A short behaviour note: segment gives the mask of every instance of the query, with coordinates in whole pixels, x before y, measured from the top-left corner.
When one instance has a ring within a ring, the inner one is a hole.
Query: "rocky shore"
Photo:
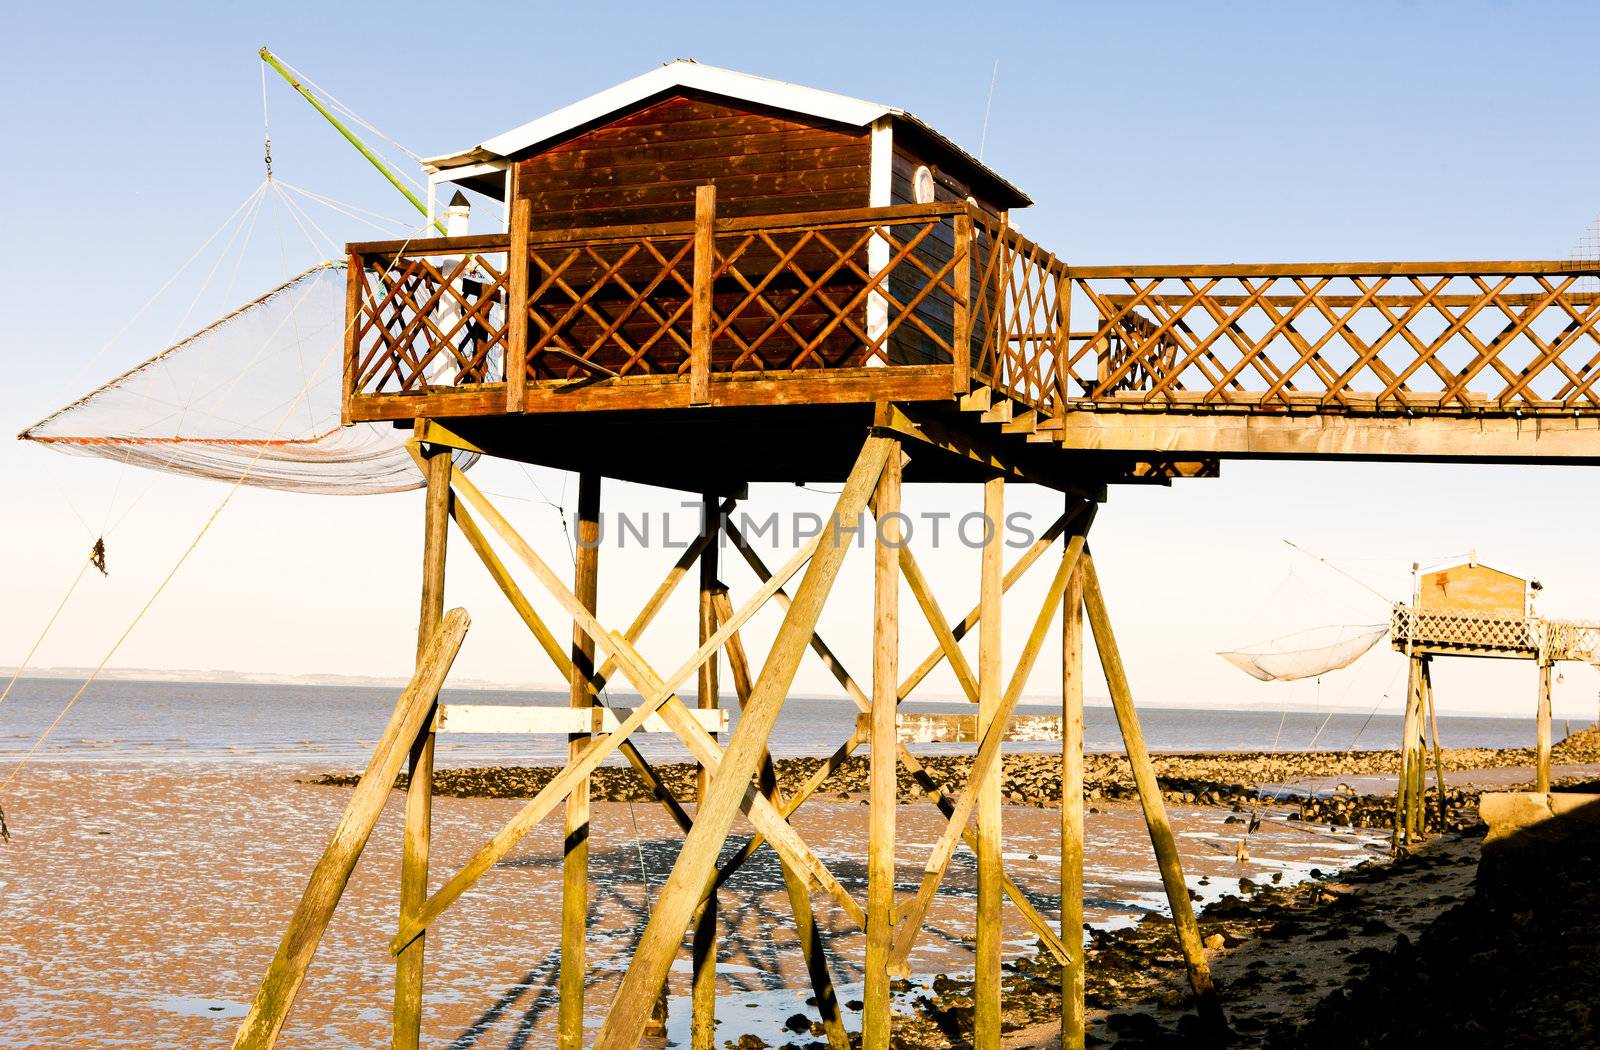
[[[1312,793],[1305,785],[1332,779],[1398,775],[1398,755],[1393,751],[1162,754],[1152,759],[1165,797],[1172,804],[1244,807],[1263,799],[1297,798],[1302,819],[1341,826],[1384,827],[1392,821],[1392,804],[1380,794],[1363,793],[1345,786]],[[441,769],[435,772],[434,793],[454,797],[531,798],[560,771],[551,765]],[[1007,805],[1054,807],[1060,802],[1060,757],[1026,753],[1004,755],[1004,792]],[[1089,803],[1135,798],[1132,775],[1125,756],[1095,752],[1085,759],[1085,795]],[[1531,749],[1447,749],[1441,754],[1446,772],[1529,766],[1535,758]],[[651,802],[649,788],[630,766],[606,766],[594,771],[591,797],[605,801]],[[819,794],[843,800],[865,798],[869,766],[864,756],[848,758],[822,785]],[[971,764],[970,756],[929,756],[920,760],[941,789],[957,793],[964,787]],[[1554,746],[1557,763],[1600,762],[1600,731],[1584,730]],[[788,758],[775,761],[780,789],[788,794],[809,780],[823,764],[820,758]],[[686,762],[655,767],[668,789],[681,801],[692,802],[696,796],[696,767]],[[1452,829],[1475,823],[1476,792],[1449,789],[1445,799]],[[919,802],[927,798],[910,772],[901,767],[898,791],[902,802]],[[313,778],[311,784],[349,787],[357,777],[340,773]],[[1428,827],[1438,831],[1438,807],[1429,787]],[[407,777],[402,772],[396,787],[405,787]]]

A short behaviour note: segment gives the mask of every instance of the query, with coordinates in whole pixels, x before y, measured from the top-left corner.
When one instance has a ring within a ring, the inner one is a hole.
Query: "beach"
[[[308,873],[349,795],[348,774],[287,763],[85,765],[74,762],[29,766],[4,801],[14,840],[0,851],[0,968],[10,976],[0,1012],[0,1047],[106,1045],[181,1047],[228,1042],[274,949]],[[1158,762],[1192,895],[1200,909],[1238,908],[1256,892],[1325,884],[1340,872],[1383,866],[1388,838],[1383,828],[1308,820],[1304,798],[1268,801],[1288,780],[1379,778],[1384,755],[1163,755]],[[560,826],[554,817],[540,825],[429,931],[425,1043],[459,1048],[549,1046],[559,930]],[[402,793],[393,792],[323,943],[280,1046],[368,1047],[385,1040],[393,967],[385,946],[396,922]],[[785,1023],[798,1016],[814,1017],[777,864],[763,849],[721,893],[719,1040],[758,1039],[741,1045],[810,1045]],[[589,1023],[599,1023],[654,893],[673,864],[679,835],[661,808],[617,782],[596,792],[591,868]],[[1172,940],[1166,923],[1140,924],[1166,907],[1144,827],[1118,758],[1093,755],[1087,816],[1086,919],[1096,936]],[[1006,858],[1008,871],[1052,922],[1058,910],[1059,823],[1046,755],[1007,755]],[[435,886],[508,819],[542,774],[523,768],[480,768],[443,773],[434,807],[432,860]],[[933,1016],[941,993],[970,969],[974,864],[963,850],[947,876],[911,963],[915,978],[896,993],[902,1014]],[[852,894],[865,894],[866,809],[853,765],[797,812],[795,825]],[[815,900],[848,1018],[858,994],[864,940],[841,910],[820,894]],[[943,818],[909,792],[900,813],[897,885],[913,891]],[[1099,1023],[1127,1005],[1104,982],[1127,981],[1116,942],[1104,942],[1090,958],[1091,1001]],[[686,956],[671,976],[668,1045],[682,1044],[688,1018]],[[1008,907],[1005,950],[1020,975],[1037,951],[1032,930]],[[1480,774],[1454,773],[1455,780],[1531,778],[1518,752],[1506,752]],[[1600,767],[1571,747],[1557,754],[1558,776]],[[1050,1008],[1047,995],[1011,1019],[1019,1038]],[[929,758],[930,770],[959,784],[963,759]],[[797,759],[783,765],[786,783],[814,766]],[[750,833],[738,824],[725,855]],[[1246,835],[1252,813],[1263,823]]]

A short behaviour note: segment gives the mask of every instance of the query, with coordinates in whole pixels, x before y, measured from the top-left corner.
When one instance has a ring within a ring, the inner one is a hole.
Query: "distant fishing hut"
[[[558,1046],[584,1043],[588,774],[613,752],[628,759],[685,837],[593,1045],[612,1050],[635,1047],[687,934],[692,942],[692,1045],[710,1048],[715,1017],[717,887],[756,846],[718,856],[741,812],[781,859],[821,1023],[833,1050],[850,1046],[811,899],[823,893],[866,934],[861,1045],[885,1048],[891,1024],[890,975],[905,972],[931,899],[962,842],[976,854],[974,1045],[1000,1046],[1001,904],[1007,897],[1061,968],[1063,1046],[1083,1046],[1082,642],[1087,618],[1123,735],[1188,972],[1203,1013],[1220,1018],[1189,895],[1086,539],[1095,508],[1112,486],[1214,476],[1222,458],[1600,462],[1596,298],[1577,286],[1596,266],[1558,262],[1071,266],[1016,231],[1011,214],[1030,199],[993,170],[904,110],[689,62],[675,62],[429,164],[434,195],[464,187],[500,202],[506,227],[496,232],[348,245],[342,420],[407,426],[427,487],[418,667],[241,1027],[237,1047],[271,1045],[399,767],[409,761],[392,1045],[416,1047],[424,1007],[423,956],[429,924],[471,890],[493,891],[495,866],[534,825],[560,809],[566,832]],[[822,782],[821,775],[785,799],[773,788],[767,738],[807,649],[823,655],[842,690],[839,743],[823,773],[863,745],[871,756],[866,897],[859,901],[786,819]],[[569,764],[458,872],[428,880],[433,733],[475,727],[567,735]],[[437,692],[467,625],[464,611],[445,612],[446,544],[451,522],[571,687],[569,709],[437,710]],[[1029,673],[1048,648],[1062,675],[1061,914],[1049,919],[1003,868],[1000,746]],[[950,614],[901,536],[901,485],[963,482],[992,522],[1002,520],[1009,484],[1040,484],[1061,494],[1061,517],[1008,568],[998,541],[984,546],[978,606]],[[632,622],[598,622],[598,523],[605,477],[684,490],[703,503],[705,528]],[[573,574],[556,571],[451,459],[464,452],[577,471],[579,542]],[[902,741],[897,705],[946,661],[976,712],[974,765],[962,790],[940,786]],[[752,482],[842,482],[829,528],[776,567],[764,565],[728,515]],[[874,538],[872,668],[853,676],[818,634],[819,616],[860,521]],[[903,766],[947,817],[913,894],[896,899],[896,773]],[[651,666],[634,646],[679,581],[692,574],[699,590],[698,621],[678,667]],[[701,798],[690,814],[629,741],[650,730],[673,732],[702,765]],[[1056,564],[1042,607],[1021,612],[1027,640],[1010,668],[1001,657],[1002,594],[1041,559]],[[939,644],[906,672],[899,637],[901,585],[909,589]],[[571,644],[560,642],[506,570],[506,556],[521,564],[573,620]],[[765,659],[745,661],[740,628],[769,601],[784,606],[783,622]],[[735,599],[719,563],[719,532],[763,581]],[[603,684],[619,675],[642,697],[636,709],[602,707]],[[718,735],[728,698],[743,712],[725,747]],[[977,631],[975,662],[959,642]]]
[[[1479,563],[1475,557],[1418,570],[1412,602],[1393,606],[1390,631],[1391,646],[1409,657],[1407,700],[1402,734],[1401,769],[1396,799],[1395,843],[1409,842],[1422,834],[1427,734],[1432,731],[1441,826],[1445,815],[1444,782],[1433,697],[1431,661],[1437,656],[1534,660],[1538,671],[1536,702],[1536,793],[1549,793],[1551,781],[1551,681],[1553,664],[1565,660],[1600,662],[1600,622],[1550,620],[1536,616],[1536,597],[1543,585],[1535,579]]]

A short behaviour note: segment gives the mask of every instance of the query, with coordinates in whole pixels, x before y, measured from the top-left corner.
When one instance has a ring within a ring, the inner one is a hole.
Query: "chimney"
[[[468,234],[471,206],[463,192],[457,190],[451,200],[444,214],[444,219],[446,230],[446,235],[450,237],[462,237]]]

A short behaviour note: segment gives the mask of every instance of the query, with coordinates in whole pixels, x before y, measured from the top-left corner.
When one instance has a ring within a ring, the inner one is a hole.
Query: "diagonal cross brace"
[[[433,921],[470,886],[507,853],[613,751],[665,703],[675,690],[767,601],[777,589],[812,559],[822,540],[820,533],[793,555],[776,576],[736,613],[735,620],[705,641],[686,662],[665,679],[662,691],[649,693],[629,717],[612,733],[596,738],[584,755],[564,768],[450,879],[430,897],[413,921],[403,923],[390,948],[397,953]],[[574,622],[611,656],[618,655],[615,641],[458,467],[452,469],[452,485],[456,495],[484,517],[573,618]]]
[[[906,974],[909,956],[922,929],[922,922],[970,818],[985,776],[999,759],[1007,722],[1021,696],[1047,632],[1073,573],[1080,561],[1094,509],[1091,504],[1088,516],[1080,519],[1055,576],[1052,581],[998,710],[984,733],[962,792],[926,864],[922,882],[916,897],[904,910],[898,924],[890,965],[891,973]]]
[[[598,1050],[632,1050],[639,1044],[655,995],[664,981],[714,869],[721,849],[759,765],[770,734],[825,601],[850,545],[840,532],[856,522],[890,454],[899,450],[896,440],[873,433],[866,440],[829,519],[830,542],[818,546],[782,624],[717,773],[697,808],[696,820],[661,893],[595,1044]]]
[[[1010,876],[1002,873],[1003,890],[1057,961],[1065,965],[1068,953],[1056,933]],[[781,808],[786,818],[799,808],[866,739],[859,728]],[[897,759],[911,774],[915,783],[947,819],[954,813],[954,802],[905,744],[897,743]],[[861,713],[870,713],[871,701],[819,634],[814,633],[810,644]],[[1008,589],[1053,542],[1067,522],[1090,510],[1086,503],[1085,510],[1062,516],[1031,550],[1020,559],[1003,582]],[[763,836],[756,834],[718,870],[717,885],[721,885],[765,842]],[[729,534],[758,578],[765,583],[772,573],[739,533],[734,529]],[[908,547],[900,547],[902,569],[916,565]],[[963,824],[961,834],[969,848],[975,848],[975,835]],[[899,701],[905,701],[910,688],[903,682],[899,689]],[[781,589],[774,596],[785,605],[789,598]],[[958,629],[969,630],[973,620],[969,616]],[[936,648],[929,660],[936,660],[945,650]]]

